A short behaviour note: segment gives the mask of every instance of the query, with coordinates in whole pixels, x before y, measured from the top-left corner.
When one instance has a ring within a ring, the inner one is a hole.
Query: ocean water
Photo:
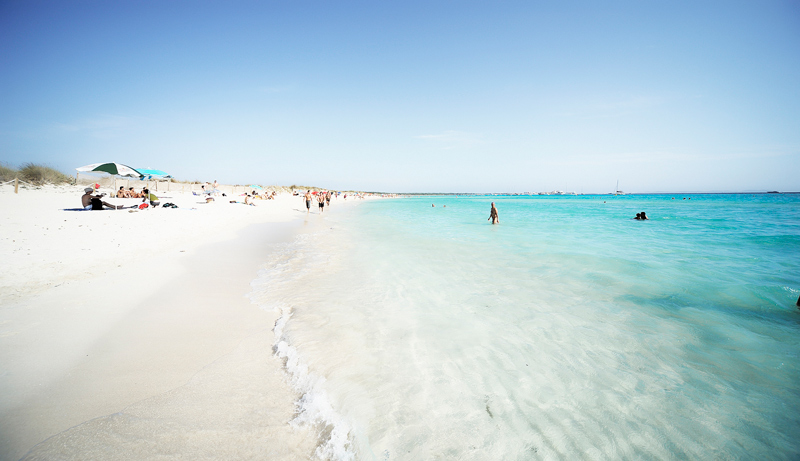
[[[253,284],[252,301],[282,314],[275,328],[274,352],[285,360],[287,374],[302,395],[293,424],[311,426],[320,434],[316,456],[323,459],[505,459],[799,459],[800,450],[800,310],[794,305],[800,293],[800,195],[742,195],[465,197],[425,197],[366,201],[342,211],[335,202],[326,215],[312,215],[294,242],[278,247]],[[499,208],[500,225],[487,222],[492,200]],[[639,210],[648,212],[649,221],[631,220]]]

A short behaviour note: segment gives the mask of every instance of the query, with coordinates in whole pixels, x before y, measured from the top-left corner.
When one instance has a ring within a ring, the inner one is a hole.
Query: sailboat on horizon
[[[626,195],[623,191],[619,190],[619,180],[617,180],[617,184],[615,190],[614,195]]]

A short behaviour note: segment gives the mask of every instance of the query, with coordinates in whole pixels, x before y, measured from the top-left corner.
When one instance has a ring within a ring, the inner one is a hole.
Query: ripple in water
[[[585,197],[444,197],[368,202],[349,212],[325,216],[325,222],[276,253],[254,284],[253,301],[283,314],[275,329],[275,352],[283,358],[295,386],[304,394],[294,423],[315,427],[321,439],[316,455],[322,459],[741,458],[791,459],[800,454],[798,372],[798,312],[794,305],[800,286],[800,196],[692,196],[692,201],[673,200],[668,196]],[[501,225],[487,225],[490,200],[498,203]],[[652,220],[642,223],[629,219],[644,209]]]

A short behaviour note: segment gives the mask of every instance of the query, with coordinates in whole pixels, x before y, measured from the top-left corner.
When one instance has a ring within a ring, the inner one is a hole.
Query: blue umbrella
[[[137,169],[137,171],[146,176],[153,177],[167,178],[171,178],[172,176],[165,172],[161,170],[151,169],[143,169],[139,168],[141,169]]]
[[[248,187],[256,189],[262,190],[264,189],[260,186],[256,185],[251,185]]]

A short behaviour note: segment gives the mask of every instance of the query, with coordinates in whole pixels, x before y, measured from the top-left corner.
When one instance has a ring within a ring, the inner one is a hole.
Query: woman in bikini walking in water
[[[498,212],[495,206],[494,202],[492,202],[491,205],[490,215],[489,220],[491,220],[493,225],[494,224],[499,224],[499,217]]]

